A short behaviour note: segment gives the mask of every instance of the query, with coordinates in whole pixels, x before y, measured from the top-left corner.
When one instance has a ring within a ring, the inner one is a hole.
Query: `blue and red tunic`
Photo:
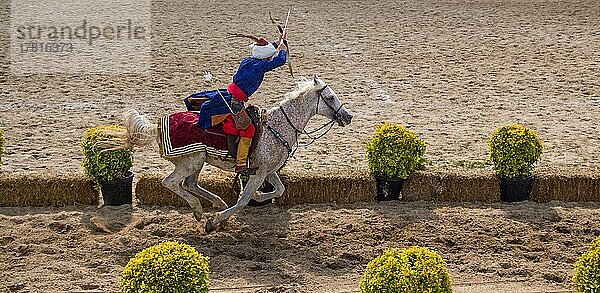
[[[233,81],[226,90],[222,89],[219,90],[229,105],[233,98],[246,102],[251,95],[258,90],[264,78],[265,73],[282,66],[286,63],[287,57],[287,51],[281,50],[278,55],[271,59],[259,59],[250,57],[243,59],[236,73],[233,78]],[[203,96],[208,98],[208,101],[204,102],[201,107],[201,113],[198,124],[202,128],[210,128],[224,121],[231,112],[219,94],[217,90],[207,91],[195,94],[192,96]]]

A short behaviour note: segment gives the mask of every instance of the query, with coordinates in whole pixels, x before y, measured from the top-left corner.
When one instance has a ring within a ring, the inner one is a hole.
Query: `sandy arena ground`
[[[600,166],[600,154],[598,130],[600,98],[600,31],[600,4],[596,1],[485,1],[294,1],[289,33],[296,75],[320,74],[355,114],[353,124],[345,128],[336,127],[321,141],[299,152],[287,165],[291,168],[325,170],[333,168],[366,168],[364,146],[378,121],[391,120],[408,125],[429,143],[427,154],[437,166],[464,160],[484,160],[487,155],[487,137],[495,128],[510,123],[521,123],[538,131],[546,146],[543,165]],[[221,86],[228,84],[242,57],[248,55],[247,40],[225,39],[227,32],[240,32],[275,37],[275,28],[268,23],[267,11],[283,18],[292,2],[258,1],[250,6],[236,0],[214,1],[152,1],[152,71],[143,75],[39,75],[17,76],[8,73],[8,30],[0,29],[0,124],[5,130],[9,142],[6,164],[2,168],[7,171],[55,169],[80,172],[81,153],[79,143],[85,128],[119,121],[123,108],[133,107],[153,118],[185,109],[181,99],[190,94],[207,88],[200,73],[210,69]],[[262,106],[274,106],[295,84],[285,69],[280,69],[270,75],[251,101]],[[156,147],[136,154],[135,170],[170,170],[170,164],[156,156]],[[0,0],[0,28],[7,27],[9,0]],[[316,119],[313,126],[325,121]]]
[[[275,206],[246,209],[228,223],[225,229],[206,236],[187,210],[171,210],[164,208],[105,207],[99,210],[95,208],[0,208],[0,292],[113,292],[118,290],[116,283],[123,268],[131,257],[144,248],[166,240],[185,242],[211,258],[210,265],[213,292],[358,292],[358,285],[368,261],[390,247],[426,246],[439,252],[445,259],[457,292],[571,292],[574,263],[594,236],[600,235],[599,204],[576,205],[560,203],[538,204],[440,204],[395,202],[382,204],[372,203],[349,205],[313,205],[284,208]]]
[[[348,128],[335,127],[326,137],[298,153],[286,166],[293,169],[319,170],[366,168],[364,146],[378,121],[399,121],[421,135],[429,145],[427,154],[435,167],[486,159],[487,137],[497,126],[519,122],[536,130],[546,145],[541,165],[597,168],[600,164],[600,139],[598,135],[600,96],[600,3],[594,0],[554,1],[517,0],[445,1],[300,1],[294,1],[289,34],[296,76],[317,73],[332,86],[356,117]],[[249,208],[231,220],[225,231],[203,236],[202,226],[193,222],[189,211],[160,208],[0,208],[0,291],[25,292],[109,292],[117,290],[115,283],[128,259],[143,248],[169,239],[189,243],[210,257],[214,292],[355,292],[367,262],[388,247],[424,245],[437,250],[446,258],[457,292],[570,292],[574,261],[594,236],[600,235],[598,204],[573,205],[565,203],[504,205],[395,203],[342,206],[326,205]],[[15,75],[10,73],[8,26],[10,0],[0,0],[0,127],[6,130],[8,145],[3,171],[81,171],[79,142],[86,128],[120,121],[120,112],[131,106],[153,118],[184,109],[181,98],[206,88],[200,73],[211,69],[221,87],[227,84],[248,48],[246,40],[225,40],[227,31],[274,36],[275,28],[268,23],[267,12],[283,17],[292,2],[227,0],[221,1],[152,1],[152,70],[146,74],[104,75]],[[274,106],[295,84],[284,68],[270,74],[251,101],[263,107]],[[171,165],[156,155],[156,146],[136,153],[134,172],[171,170]],[[311,128],[325,121],[317,118]]]

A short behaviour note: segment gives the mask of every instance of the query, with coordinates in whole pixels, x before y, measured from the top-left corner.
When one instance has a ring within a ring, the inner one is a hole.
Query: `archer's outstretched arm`
[[[271,59],[263,60],[263,65],[262,63],[265,72],[270,71],[282,66],[286,63],[287,57],[287,51],[283,50],[280,50],[278,55]]]

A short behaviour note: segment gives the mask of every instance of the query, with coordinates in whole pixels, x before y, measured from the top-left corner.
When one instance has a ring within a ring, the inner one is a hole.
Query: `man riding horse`
[[[305,128],[311,118],[318,114],[331,120],[318,129],[329,128],[318,137],[312,137],[313,141],[327,133],[335,123],[343,127],[350,124],[353,116],[340,100],[332,88],[315,74],[311,80],[303,77],[297,82],[297,87],[284,95],[285,99],[277,106],[270,108],[264,115],[265,119],[261,126],[268,130],[258,136],[252,164],[258,168],[249,177],[235,204],[229,208],[221,197],[198,185],[198,178],[205,163],[223,170],[249,173],[247,159],[251,134],[256,129],[245,119],[240,119],[239,113],[245,113],[243,104],[259,87],[264,77],[265,73],[287,63],[293,77],[289,53],[289,48],[285,42],[290,9],[284,27],[277,26],[281,35],[278,44],[272,44],[265,40],[252,37],[252,57],[244,59],[241,63],[231,85],[227,88],[195,94],[185,99],[188,111],[169,114],[160,118],[157,124],[150,123],[144,116],[131,108],[125,114],[125,124],[127,131],[126,145],[144,146],[150,144],[155,139],[158,143],[160,155],[174,164],[176,168],[161,182],[164,186],[184,199],[192,209],[194,218],[199,222],[203,216],[202,205],[198,197],[207,200],[220,211],[215,213],[205,222],[205,231],[209,233],[217,228],[234,214],[248,204],[251,198],[261,202],[281,196],[286,188],[277,173],[293,153],[293,146],[298,146],[298,140],[301,134],[309,135],[315,131],[307,132]],[[236,162],[221,159],[227,154],[232,154],[236,149],[224,151],[227,147],[227,141],[223,136],[208,129],[217,125],[223,125],[224,132],[241,136],[239,149]],[[268,192],[257,191],[266,180],[275,188]],[[209,80],[210,74],[204,75]]]
[[[266,73],[284,65],[287,59],[287,48],[283,41],[286,35],[282,35],[278,43],[271,43],[264,38],[258,38],[251,36],[239,34],[234,35],[253,39],[254,43],[250,45],[252,49],[252,56],[243,59],[230,85],[225,89],[209,92],[203,92],[195,95],[203,95],[209,99],[202,104],[200,109],[199,126],[206,129],[222,123],[223,131],[229,137],[239,138],[235,172],[245,175],[253,175],[257,168],[250,168],[248,162],[249,151],[255,132],[255,128],[252,123],[241,123],[233,117],[245,110],[244,103],[248,101],[250,96],[260,87]]]

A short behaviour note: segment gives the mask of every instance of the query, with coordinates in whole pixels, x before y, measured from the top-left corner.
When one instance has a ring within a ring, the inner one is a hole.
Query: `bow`
[[[287,15],[286,20],[284,27],[277,23],[275,19],[272,16],[270,10],[269,13],[269,17],[271,22],[277,26],[278,30],[281,35],[280,44],[279,46],[281,46],[281,41],[284,43],[287,48],[287,53],[288,69],[290,74],[293,79],[294,77],[291,58],[290,49],[287,39],[287,27],[291,10],[291,8],[290,8]]]

